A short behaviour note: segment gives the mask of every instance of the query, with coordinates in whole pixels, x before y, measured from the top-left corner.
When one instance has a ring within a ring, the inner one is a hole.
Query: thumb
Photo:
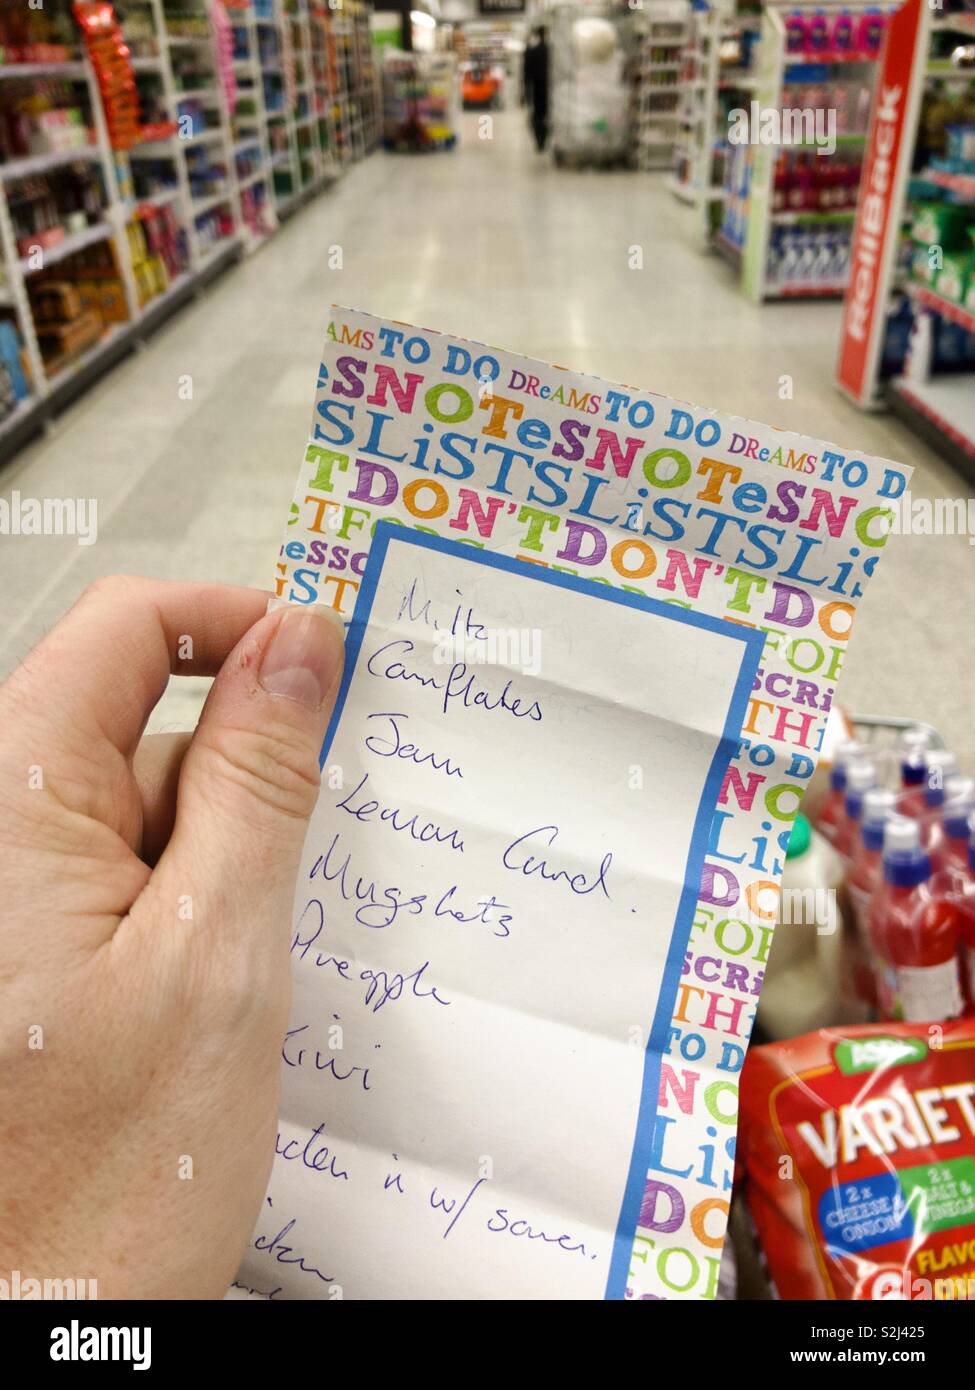
[[[289,924],[299,858],[319,787],[319,758],[325,730],[333,710],[344,663],[343,625],[332,610],[284,607],[266,615],[250,629],[224,663],[213,684],[196,731],[182,762],[173,835],[153,876],[152,888],[192,894],[194,920],[233,935],[272,918]]]

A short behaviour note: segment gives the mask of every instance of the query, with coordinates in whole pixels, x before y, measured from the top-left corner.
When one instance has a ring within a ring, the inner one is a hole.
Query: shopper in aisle
[[[531,107],[531,125],[538,152],[544,151],[549,132],[549,52],[545,26],[539,26],[535,31],[534,42],[526,48],[524,56],[524,88],[526,104]]]
[[[0,1268],[97,1280],[97,1297],[222,1297],[230,1285],[262,1204],[274,1149],[281,1047],[289,1006],[288,922],[306,823],[317,799],[319,751],[343,666],[341,627],[315,609],[266,611],[267,595],[254,590],[123,578],[94,585],[0,690],[4,738],[0,748],[0,881],[5,910],[0,930],[3,1114],[7,1119],[0,1203],[10,1215],[0,1232]],[[217,676],[193,738],[139,738],[172,672]]]

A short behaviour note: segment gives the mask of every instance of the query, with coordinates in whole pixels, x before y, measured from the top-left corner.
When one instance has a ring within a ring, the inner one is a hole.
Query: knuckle
[[[312,812],[318,795],[320,780],[318,760],[307,739],[285,725],[264,727],[260,730],[221,727],[209,733],[203,745],[207,766],[204,774],[219,785],[229,786],[280,815],[306,820]],[[212,780],[203,784],[212,787]]]
[[[141,577],[117,573],[101,576],[89,582],[83,591],[81,597],[81,602],[87,602],[93,599],[117,599],[132,592],[133,589],[145,583]]]

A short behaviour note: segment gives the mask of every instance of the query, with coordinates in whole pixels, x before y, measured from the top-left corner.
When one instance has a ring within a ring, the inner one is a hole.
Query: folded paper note
[[[295,1003],[282,1051],[283,1101],[272,1181],[236,1290],[292,1298],[714,1298],[733,1172],[737,1082],[777,914],[778,885],[792,821],[814,767],[858,600],[881,552],[909,470],[828,445],[363,313],[336,310],[328,329],[309,441],[275,578],[281,600],[332,605],[350,621],[344,686],[322,751],[323,785],[301,863],[291,941]]]

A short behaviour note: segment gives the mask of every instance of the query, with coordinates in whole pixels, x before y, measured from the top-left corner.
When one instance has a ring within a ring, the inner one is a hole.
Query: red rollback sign
[[[76,0],[72,7],[75,18],[84,36],[87,49],[99,85],[111,146],[117,150],[128,150],[141,139],[139,97],[131,56],[112,5],[90,0]]]
[[[850,278],[846,294],[837,379],[840,385],[863,406],[870,403],[876,385],[892,269],[896,261],[896,229],[890,223],[901,204],[901,191],[908,176],[914,126],[922,78],[915,71],[918,62],[926,61],[927,33],[925,7],[927,0],[908,0],[888,18],[876,80],[876,86],[863,167],[851,249]]]

